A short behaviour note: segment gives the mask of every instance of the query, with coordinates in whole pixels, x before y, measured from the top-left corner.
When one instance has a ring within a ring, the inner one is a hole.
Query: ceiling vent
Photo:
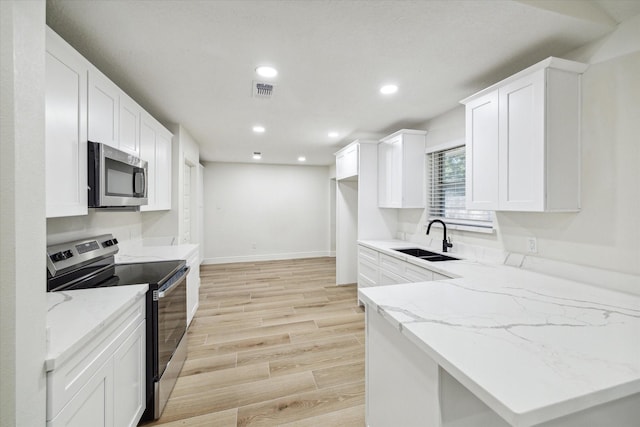
[[[252,92],[254,97],[259,98],[271,98],[273,94],[274,89],[274,85],[271,83],[260,81],[253,81],[253,88]]]

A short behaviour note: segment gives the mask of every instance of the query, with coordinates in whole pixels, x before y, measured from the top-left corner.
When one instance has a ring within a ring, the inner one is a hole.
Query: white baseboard
[[[286,253],[255,255],[250,255],[226,257],[205,258],[202,263],[203,265],[212,264],[241,263],[244,262],[254,262],[293,259],[325,257],[335,257],[335,252],[327,251],[318,251],[314,252]]]

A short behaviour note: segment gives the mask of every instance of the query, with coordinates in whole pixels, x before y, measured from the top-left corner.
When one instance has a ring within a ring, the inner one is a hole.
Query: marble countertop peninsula
[[[46,319],[47,337],[47,353],[45,361],[46,371],[51,371],[60,365],[84,346],[106,326],[132,306],[139,298],[144,296],[148,288],[148,284],[65,291],[47,292],[47,302],[48,310]]]
[[[364,288],[359,290],[359,298],[371,309],[376,310],[418,347],[499,415],[514,426],[531,426],[601,404],[640,393],[640,297],[621,292],[506,266],[466,260],[432,263],[405,256],[390,249],[417,246],[411,243],[395,241],[381,242],[368,241],[359,243],[454,278],[448,280]]]

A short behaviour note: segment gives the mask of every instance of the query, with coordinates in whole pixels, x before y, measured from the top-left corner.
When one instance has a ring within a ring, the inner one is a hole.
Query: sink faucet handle
[[[443,239],[443,252],[447,252],[448,250],[448,248],[452,248],[453,246],[453,244],[451,242],[450,237],[445,238],[447,239]]]

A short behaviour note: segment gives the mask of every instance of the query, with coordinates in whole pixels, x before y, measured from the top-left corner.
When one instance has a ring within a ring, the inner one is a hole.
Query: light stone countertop
[[[194,244],[168,245],[166,246],[146,246],[136,242],[122,242],[119,246],[119,251],[115,256],[116,263],[121,264],[143,262],[163,261],[170,260],[186,260],[196,252],[198,251],[200,245]]]
[[[640,297],[607,289],[506,266],[466,260],[430,263],[390,250],[394,248],[421,247],[413,243],[401,241],[363,241],[359,243],[384,253],[454,278],[449,280],[364,288],[359,289],[359,298],[371,309],[377,310],[396,328],[474,394],[512,425],[529,426],[640,392]]]
[[[90,341],[96,335],[144,296],[148,289],[148,284],[52,292],[47,292],[47,302],[48,310],[46,318],[47,336],[47,352],[45,360],[46,371],[51,371],[62,364]]]

